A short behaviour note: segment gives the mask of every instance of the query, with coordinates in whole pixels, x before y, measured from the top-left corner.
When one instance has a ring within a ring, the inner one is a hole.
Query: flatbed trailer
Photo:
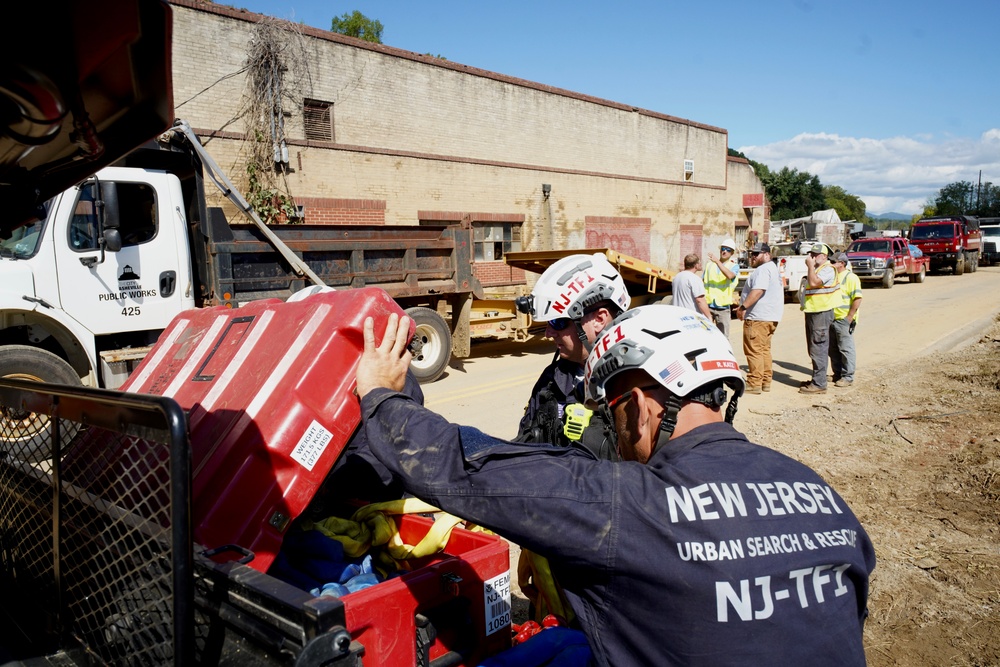
[[[575,254],[603,254],[620,273],[632,298],[632,307],[654,303],[671,294],[672,281],[676,273],[662,268],[644,260],[626,255],[610,248],[587,248],[589,249],[537,251],[508,253],[504,259],[508,265],[541,274],[550,266],[562,258]]]

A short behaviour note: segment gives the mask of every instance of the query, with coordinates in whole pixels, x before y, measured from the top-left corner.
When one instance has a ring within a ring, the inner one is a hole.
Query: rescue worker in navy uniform
[[[579,445],[594,453],[599,458],[617,460],[613,434],[607,424],[600,416],[584,406],[582,390],[584,364],[596,337],[619,314],[629,307],[630,297],[619,273],[603,254],[574,254],[561,259],[548,268],[538,280],[527,303],[527,308],[534,320],[547,322],[545,336],[554,340],[556,347],[554,359],[544,370],[532,389],[515,441],[546,443],[565,446]]]
[[[408,492],[548,557],[592,649],[591,665],[864,665],[862,631],[867,612],[868,580],[876,560],[870,539],[843,499],[815,471],[785,455],[752,443],[730,425],[745,384],[728,340],[706,317],[673,306],[651,305],[624,312],[595,343],[585,371],[586,392],[614,423],[622,462],[601,461],[575,448],[518,444],[493,438],[473,428],[452,424],[401,393],[410,356],[407,350],[408,322],[391,317],[378,345],[371,320],[365,326],[365,349],[356,374],[363,424],[373,455],[400,479]]]

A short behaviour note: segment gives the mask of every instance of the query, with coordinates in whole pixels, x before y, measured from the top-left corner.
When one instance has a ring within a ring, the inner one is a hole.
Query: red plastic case
[[[509,549],[507,543],[497,536],[454,528],[444,553],[414,562],[413,571],[340,598],[345,606],[347,626],[353,638],[365,646],[364,665],[379,667],[410,667],[436,664],[472,667],[488,656],[509,648],[511,641],[511,610]],[[404,543],[415,544],[427,533],[432,521],[424,517],[408,515],[399,518],[398,527]],[[435,631],[432,638],[420,624],[426,618]]]
[[[373,316],[378,341],[390,313],[405,314],[381,288],[364,288],[315,294],[299,301],[261,300],[236,309],[222,307],[190,310],[176,316],[147,357],[122,387],[127,391],[173,397],[188,414],[192,456],[192,517],[194,540],[208,549],[235,544],[255,552],[250,566],[264,573],[274,560],[288,525],[304,511],[360,422],[359,402],[354,393],[355,369],[363,349],[363,322]]]

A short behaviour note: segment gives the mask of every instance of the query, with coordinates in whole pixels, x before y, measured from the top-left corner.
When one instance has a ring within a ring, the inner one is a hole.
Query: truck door
[[[895,240],[893,243],[893,248],[895,260],[894,261],[895,267],[894,271],[897,276],[908,273],[910,267],[907,262],[907,252],[904,251],[904,243],[900,240]]]
[[[102,252],[99,242],[99,229],[95,203],[99,197],[97,183],[88,180],[78,187],[65,230],[56,230],[56,265],[61,303],[64,310],[96,335],[129,331],[157,330],[165,327],[176,313],[194,304],[184,295],[188,289],[189,271],[186,251],[182,257],[178,249],[186,248],[186,238],[179,238],[181,226],[171,208],[168,180],[173,177],[159,172],[141,172],[144,182],[115,179],[119,200],[122,247],[118,252]]]

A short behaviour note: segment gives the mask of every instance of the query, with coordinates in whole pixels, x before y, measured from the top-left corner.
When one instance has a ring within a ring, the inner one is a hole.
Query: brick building
[[[305,223],[423,224],[459,221],[468,214],[476,231],[476,271],[484,286],[498,288],[525,280],[501,261],[504,251],[607,247],[677,270],[684,253],[713,251],[725,236],[744,240],[749,230],[767,230],[762,186],[747,161],[727,156],[728,136],[724,129],[465,66],[438,58],[365,42],[305,26],[293,25],[222,5],[191,0],[172,0],[174,15],[173,89],[177,116],[187,119],[217,160],[241,188],[247,183],[245,128],[239,116],[247,82],[247,52],[259,23],[287,26],[280,43],[286,68],[274,133],[277,159],[283,161],[283,181]]]

